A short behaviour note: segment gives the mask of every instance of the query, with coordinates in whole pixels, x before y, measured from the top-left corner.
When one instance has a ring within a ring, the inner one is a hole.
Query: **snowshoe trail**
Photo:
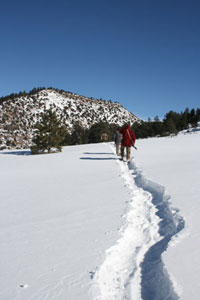
[[[120,170],[121,177],[123,178],[125,186],[129,189],[130,197],[126,213],[117,243],[107,250],[104,261],[95,274],[93,279],[94,281],[91,291],[94,300],[162,300],[166,299],[175,300],[179,298],[174,289],[172,281],[164,266],[161,257],[162,253],[166,250],[172,237],[185,227],[183,218],[177,215],[177,210],[171,210],[169,200],[171,199],[165,195],[165,188],[146,179],[142,175],[137,169],[132,158],[128,164],[122,161],[117,160]]]

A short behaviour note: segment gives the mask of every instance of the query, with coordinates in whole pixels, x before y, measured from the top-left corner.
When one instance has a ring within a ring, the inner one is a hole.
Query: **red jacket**
[[[134,133],[133,130],[131,130],[129,125],[128,124],[125,128],[121,128],[120,130],[120,134],[121,133],[123,137],[122,138],[121,145],[124,146],[130,147],[134,145],[136,138]]]

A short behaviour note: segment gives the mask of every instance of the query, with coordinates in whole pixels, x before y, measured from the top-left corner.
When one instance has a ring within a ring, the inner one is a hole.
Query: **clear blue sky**
[[[192,108],[200,107],[200,0],[194,0],[75,0],[32,0],[0,1],[0,96],[4,96],[9,94],[42,86],[51,86],[87,96],[120,102],[125,107],[141,118],[155,117],[157,114],[161,119],[169,110],[182,111],[187,107]]]

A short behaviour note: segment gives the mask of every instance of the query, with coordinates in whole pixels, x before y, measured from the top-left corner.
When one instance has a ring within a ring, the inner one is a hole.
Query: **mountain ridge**
[[[84,128],[89,128],[94,124],[100,122],[105,122],[121,126],[128,122],[132,124],[136,122],[140,122],[140,119],[123,107],[119,102],[115,102],[99,99],[95,99],[65,91],[52,88],[40,88],[31,90],[29,93],[21,92],[18,94],[12,94],[8,96],[0,98],[0,149],[4,148],[18,148],[18,149],[30,147],[33,134],[33,126],[41,119],[41,114],[49,109],[52,109],[60,119],[63,126],[64,124],[70,133],[71,133],[75,124],[77,123]]]

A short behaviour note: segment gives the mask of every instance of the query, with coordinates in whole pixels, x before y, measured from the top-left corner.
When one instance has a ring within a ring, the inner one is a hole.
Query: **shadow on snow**
[[[0,152],[0,154],[9,155],[32,155],[31,151],[25,150],[27,151],[14,151],[4,152]]]
[[[94,153],[90,152],[85,152],[82,154],[96,155],[114,155],[114,153],[108,153],[104,152],[98,153],[99,152]]]
[[[101,158],[97,157],[98,158],[92,157],[80,157],[81,160],[118,160],[118,158],[104,157],[99,157]]]

